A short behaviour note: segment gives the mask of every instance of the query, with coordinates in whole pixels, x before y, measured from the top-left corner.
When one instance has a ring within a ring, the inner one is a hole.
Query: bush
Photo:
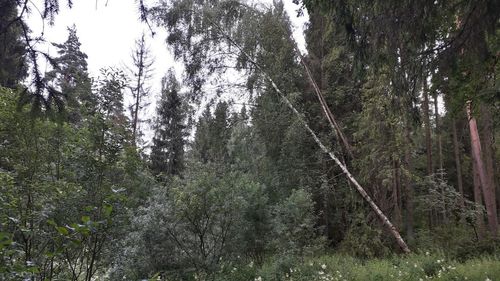
[[[274,212],[274,218],[273,222],[274,228],[275,238],[274,242],[280,253],[302,257],[313,252],[317,247],[321,246],[322,242],[321,237],[318,237],[317,232],[315,228],[314,203],[309,193],[301,189],[298,189],[293,191],[289,197],[275,207]]]

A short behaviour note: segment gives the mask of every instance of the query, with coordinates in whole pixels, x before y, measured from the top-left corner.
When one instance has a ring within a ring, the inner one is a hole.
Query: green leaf
[[[87,223],[90,221],[90,217],[88,216],[82,216],[82,222]]]
[[[4,232],[0,232],[0,250],[1,250],[6,247],[7,247],[12,244],[12,237],[10,233]]]
[[[104,205],[104,214],[107,218],[108,217],[111,215],[113,208],[113,206],[109,204],[105,204],[107,205]]]
[[[64,227],[56,227],[57,231],[61,234],[67,236],[69,233],[68,229]]]

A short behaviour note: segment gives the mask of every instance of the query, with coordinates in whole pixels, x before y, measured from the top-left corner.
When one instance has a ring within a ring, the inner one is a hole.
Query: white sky
[[[131,53],[136,41],[144,31],[147,36],[147,41],[154,59],[153,70],[153,76],[150,82],[153,95],[150,106],[143,113],[144,117],[154,115],[155,101],[158,96],[161,79],[169,68],[175,67],[177,77],[181,77],[183,68],[181,63],[176,63],[165,42],[168,33],[159,28],[153,27],[156,34],[153,38],[146,24],[140,22],[138,9],[134,0],[76,0],[72,9],[66,8],[66,0],[60,0],[61,11],[55,18],[54,25],[50,26],[42,21],[36,9],[43,10],[43,0],[33,0],[31,12],[28,22],[34,37],[43,34],[47,42],[63,43],[68,37],[67,27],[75,24],[78,36],[82,45],[81,50],[88,55],[88,67],[91,77],[98,77],[100,68],[109,67],[118,67],[125,70],[127,66],[132,67]],[[297,6],[290,0],[282,0],[294,26],[294,36],[301,50],[305,51],[305,42],[303,34],[303,28],[308,19],[307,15],[297,19],[296,15]],[[55,50],[50,44],[39,44],[35,47],[55,56]],[[255,0],[271,5],[272,0]]]

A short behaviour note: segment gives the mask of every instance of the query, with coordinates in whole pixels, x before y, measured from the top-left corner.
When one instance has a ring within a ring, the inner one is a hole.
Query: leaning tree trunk
[[[325,146],[316,134],[310,127],[307,122],[277,85],[268,73],[257,63],[251,57],[244,49],[227,34],[224,31],[218,24],[213,21],[211,22],[227,40],[239,50],[257,69],[261,71],[265,78],[272,86],[272,87],[280,97],[295,115],[297,119],[301,122],[303,126],[309,133],[321,150],[325,153],[338,165],[357,191],[369,205],[382,223],[392,235],[401,249],[405,253],[410,253],[411,251],[396,228],[380,209],[364,189],[357,181],[350,172],[345,165],[330,149]]]
[[[470,135],[471,141],[471,148],[473,156],[473,160],[477,168],[477,172],[479,176],[479,183],[482,187],[482,191],[487,213],[488,225],[489,230],[492,236],[497,236],[498,223],[496,205],[495,192],[489,184],[486,171],[485,166],[482,159],[482,155],[481,146],[477,125],[476,119],[472,116],[471,109],[471,101],[468,101],[466,110],[469,122]]]

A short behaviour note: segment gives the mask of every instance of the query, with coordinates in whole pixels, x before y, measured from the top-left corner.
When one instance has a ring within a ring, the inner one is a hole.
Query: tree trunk
[[[497,188],[496,183],[495,176],[498,175],[495,171],[495,157],[496,155],[494,147],[495,143],[494,136],[494,130],[493,119],[491,113],[491,107],[483,104],[481,107],[481,116],[480,120],[482,127],[481,134],[482,132],[483,146],[483,154],[485,165],[486,173],[488,184],[492,191],[492,196],[494,196],[496,205],[498,207],[497,196]],[[498,213],[498,208],[497,209],[497,215]]]
[[[143,70],[144,70],[143,63],[143,54],[142,49],[139,55],[139,67],[138,72],[137,83],[135,91],[135,98],[133,122],[132,130],[133,142],[135,144],[137,144],[137,135],[138,119],[139,111],[141,100],[141,91],[143,80],[142,82]]]
[[[453,136],[454,152],[455,163],[456,167],[457,179],[457,183],[459,192],[461,195],[460,202],[460,206],[463,211],[465,208],[465,200],[463,187],[461,162],[460,157],[460,149],[458,141],[456,120],[454,118],[452,126],[453,132],[452,131]]]
[[[477,206],[483,206],[482,197],[481,187],[480,182],[479,175],[475,161],[472,161],[473,178],[474,192],[474,201]],[[478,238],[479,240],[483,240],[485,236],[484,218],[483,215],[482,211],[476,210],[477,211],[476,220],[476,225]],[[473,155],[470,156],[474,157]],[[472,155],[472,150],[471,153]]]
[[[269,75],[265,74],[268,81],[271,82],[273,88],[283,100],[287,106],[291,109],[307,131],[308,131],[318,145],[324,153],[328,154],[330,157],[341,169],[354,186],[358,192],[369,205],[383,224],[392,235],[393,235],[403,252],[407,253],[411,252],[407,245],[400,235],[398,231],[390,221],[371,198],[364,189],[357,181],[352,175],[344,164],[337,158],[333,152],[324,145],[316,134],[309,126],[302,116],[284,94],[277,86]],[[261,68],[261,71],[265,72]]]
[[[424,120],[425,139],[426,145],[427,167],[427,175],[429,176],[433,174],[432,146],[431,133],[429,110],[429,98],[428,91],[427,78],[424,74],[423,81],[423,97],[422,108]]]
[[[473,155],[473,160],[476,164],[477,170],[479,177],[479,183],[482,188],[482,192],[484,200],[486,207],[488,222],[488,227],[490,232],[492,236],[496,236],[497,234],[498,223],[496,206],[495,191],[492,186],[489,185],[489,180],[487,179],[487,175],[484,163],[483,164],[481,146],[477,125],[476,119],[472,116],[471,109],[471,101],[467,101],[467,115],[469,120],[469,124],[471,143],[471,148]]]
[[[411,151],[411,144],[412,144],[410,135],[411,131],[409,121],[407,121],[405,136],[406,145],[405,152],[405,163],[407,172],[405,178],[405,199],[406,221],[405,219],[407,236],[411,242],[414,238],[414,201],[413,203],[414,198],[413,194],[414,194],[412,185],[411,172],[412,168]]]
[[[393,220],[398,228],[400,228],[402,224],[402,219],[401,210],[400,199],[401,195],[400,190],[400,177],[399,164],[397,160],[393,160],[393,180],[392,201],[394,212],[394,216]]]
[[[433,173],[432,144],[431,133],[431,129],[429,111],[430,111],[429,104],[429,97],[427,79],[427,75],[424,71],[422,79],[422,93],[423,97],[422,104],[422,110],[424,121],[425,142],[426,146],[427,176],[431,176]],[[430,209],[428,213],[428,218],[429,228],[432,229],[434,224],[435,218],[435,213],[434,209]]]

